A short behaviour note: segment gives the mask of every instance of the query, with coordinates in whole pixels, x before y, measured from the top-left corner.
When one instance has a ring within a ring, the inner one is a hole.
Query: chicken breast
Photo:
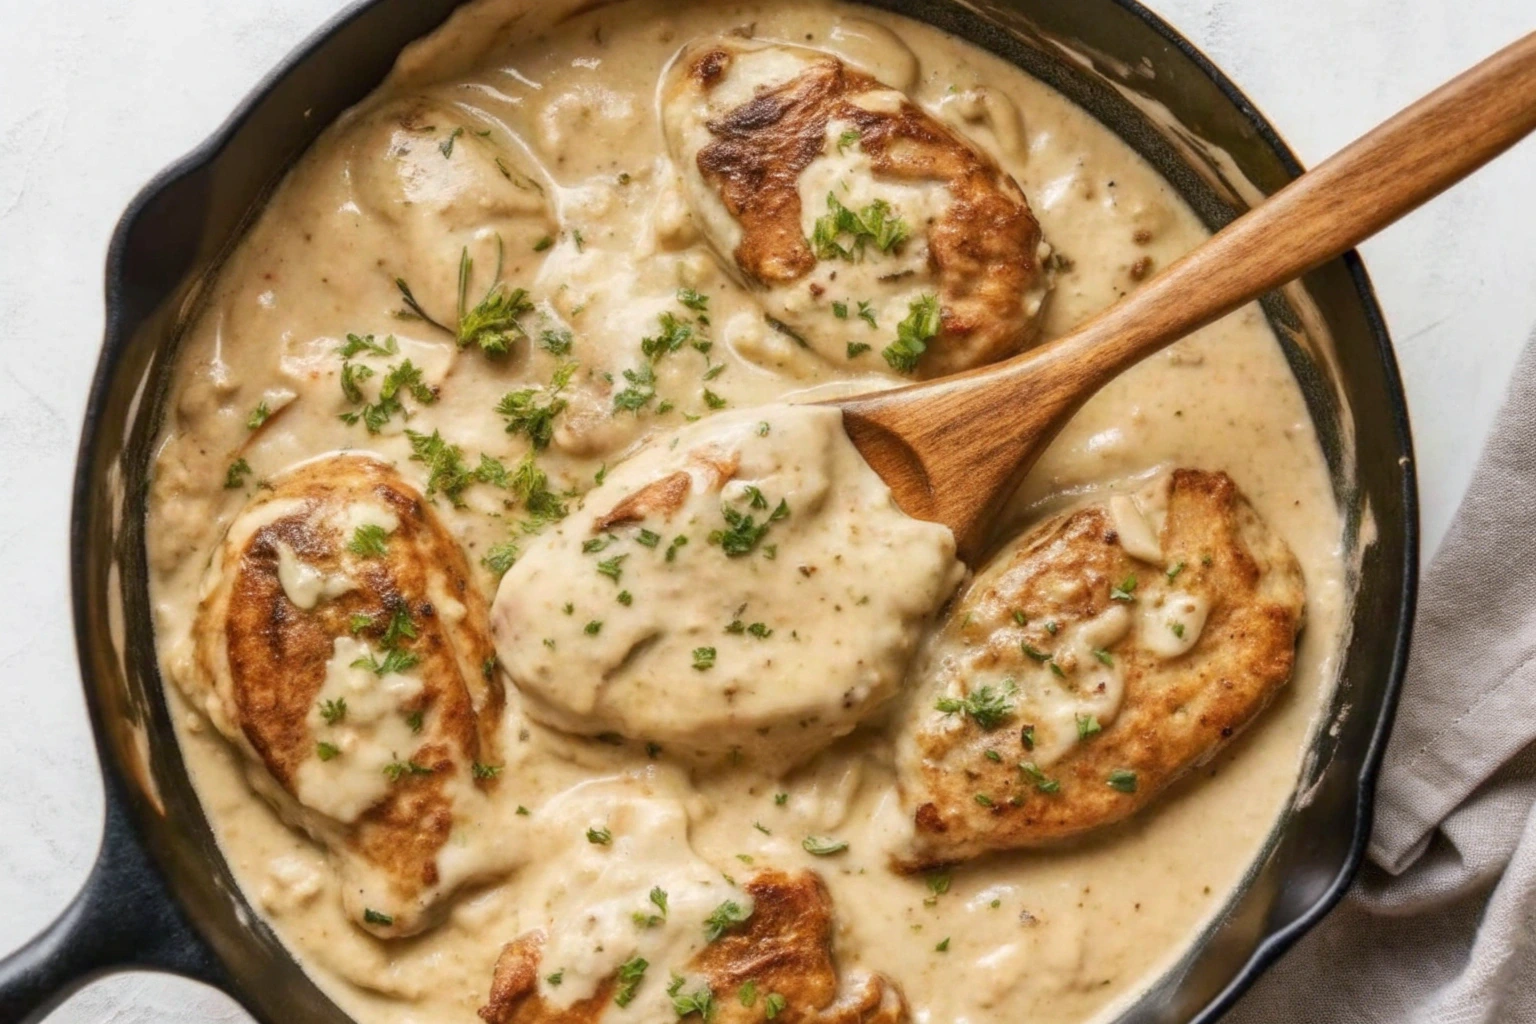
[[[483,597],[472,585],[463,555],[420,496],[383,462],[362,455],[338,455],[307,462],[276,480],[235,519],[208,572],[196,630],[203,705],[214,723],[251,762],[256,785],[286,816],[327,847],[341,876],[344,905],[358,923],[380,937],[411,934],[427,926],[455,887],[505,870],[515,854],[487,818],[500,764],[497,733],[504,702]],[[451,833],[455,855],[442,856]]]
[[[962,573],[948,528],[906,517],[848,439],[838,409],[812,406],[769,405],[718,414],[647,446],[612,470],[566,519],[539,537],[503,577],[491,612],[497,649],[531,716],[564,731],[593,735],[612,733],[706,759],[734,755],[771,769],[797,763],[851,730],[897,694],[924,628],[958,584]]]
[[[663,125],[691,207],[723,261],[747,286],[757,288],[771,319],[831,362],[925,377],[943,375],[1010,356],[1031,342],[1050,282],[1041,261],[1049,253],[1022,190],[989,156],[895,90],[825,52],[719,36],[698,41],[682,50],[663,83]]]
[[[590,1024],[639,1018],[627,1010],[644,986],[666,989],[678,1020],[698,1019],[716,1024],[754,1024],[768,1017],[783,1024],[899,1024],[909,1019],[899,988],[879,974],[840,980],[832,953],[832,899],[815,873],[764,870],[741,886],[750,907],[744,920],[730,925],[684,965],[654,965],[633,957],[588,996],[569,1002],[558,1001],[559,985],[540,984],[545,933],[535,930],[506,945],[496,965],[489,1001],[479,1012],[487,1024]]]
[[[1181,468],[1161,477],[1135,496],[1119,495],[1047,521],[1003,549],[977,576],[913,672],[914,697],[898,739],[898,783],[914,829],[910,847],[894,854],[899,867],[914,869],[1072,837],[1123,819],[1143,807],[1183,772],[1208,759],[1263,709],[1290,678],[1304,606],[1302,572],[1286,544],[1264,524],[1227,475]]]

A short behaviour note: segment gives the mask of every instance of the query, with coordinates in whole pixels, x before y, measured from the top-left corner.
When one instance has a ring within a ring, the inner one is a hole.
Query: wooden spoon
[[[900,508],[915,518],[942,523],[954,530],[960,557],[971,564],[982,555],[993,518],[1064,424],[1103,385],[1139,361],[1189,333],[1341,254],[1483,165],[1536,128],[1536,36],[1534,31],[1414,104],[1245,214],[1111,308],[1047,345],[1003,362],[923,384],[829,402],[842,408],[847,435],[890,488]]]

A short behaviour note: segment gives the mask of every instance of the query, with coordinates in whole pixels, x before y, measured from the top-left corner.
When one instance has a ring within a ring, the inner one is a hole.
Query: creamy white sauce
[[[471,5],[440,36],[403,57],[401,74],[324,135],[287,178],[223,269],[185,340],[150,493],[148,535],[159,650],[168,682],[192,674],[190,635],[206,565],[257,482],[302,459],[344,447],[373,450],[425,490],[429,477],[403,430],[439,432],[473,464],[482,451],[513,467],[531,447],[492,410],[510,390],[547,387],[560,364],[578,362],[549,446],[537,454],[554,492],[573,491],[571,523],[592,510],[594,477],[639,440],[713,412],[704,392],[741,411],[816,388],[850,391],[890,381],[823,358],[763,323],[761,307],[719,266],[690,215],[653,108],[659,74],[688,39],[751,25],[759,36],[835,49],[978,140],[1024,186],[1051,246],[1071,260],[1044,312],[1044,335],[1053,337],[1135,287],[1133,265],[1163,266],[1206,235],[1168,185],[1096,121],[1020,71],[928,27],[866,8],[828,2],[676,4],[645,0],[589,12],[530,39],[555,4],[501,33],[509,3]],[[1072,421],[1021,488],[1009,524],[1032,522],[1067,495],[1093,493],[1173,464],[1225,470],[1299,556],[1309,587],[1308,621],[1292,686],[1236,744],[1130,822],[1075,848],[1001,856],[957,869],[947,893],[888,872],[884,852],[901,832],[885,726],[878,716],[786,776],[753,759],[699,768],[669,752],[568,737],[523,714],[513,693],[505,722],[506,764],[488,827],[527,863],[500,882],[459,900],[439,927],[407,943],[378,941],[351,925],[343,908],[346,888],[315,845],[254,794],[239,754],[206,726],[173,685],[167,688],[194,783],[235,875],[305,967],[359,1021],[474,1022],[501,944],[530,928],[547,927],[575,993],[642,948],[658,978],[687,957],[694,927],[625,933],[622,916],[667,878],[680,920],[700,912],[741,862],[821,871],[834,897],[839,961],[898,979],[920,1024],[1015,1020],[1067,1024],[1112,1014],[1186,947],[1252,862],[1292,793],[1314,715],[1332,683],[1344,592],[1339,525],[1321,455],[1301,395],[1257,306],[1245,308],[1114,381]],[[454,321],[461,251],[473,259],[469,303],[489,289],[500,237],[506,284],[529,290],[528,339],[494,362],[419,320],[400,319],[399,276],[434,320]],[[361,409],[342,395],[338,349],[351,334],[395,337],[398,354],[353,356],[375,372],[360,385],[372,404],[390,368],[409,358],[437,394],[430,404],[409,395],[376,435],[337,417]],[[688,346],[655,362],[654,398],[640,414],[611,415],[612,392],[643,364],[640,339],[657,335],[662,314],[693,318],[676,296],[680,286],[708,295],[707,355]],[[508,491],[478,483],[435,508],[474,561],[508,538],[536,557],[514,524],[527,513]],[[401,132],[397,116],[423,97],[432,134]],[[810,834],[849,842],[837,857],[813,858],[800,844]],[[253,433],[250,413],[285,390],[294,396]],[[746,623],[805,613],[748,601]],[[591,600],[617,597],[611,579],[582,579]],[[614,831],[614,849],[587,842],[584,831],[600,824]],[[252,468],[243,488],[223,486],[237,457]],[[667,1006],[646,1001],[632,1020],[666,1019]],[[541,338],[569,330],[570,352],[555,354]],[[1199,610],[1165,609],[1197,636]],[[750,651],[749,636],[716,642],[718,673],[729,645]],[[439,866],[455,871],[451,840]]]

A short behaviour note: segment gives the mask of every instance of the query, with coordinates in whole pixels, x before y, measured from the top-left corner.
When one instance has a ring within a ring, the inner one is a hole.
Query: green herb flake
[[[495,407],[496,413],[504,418],[506,432],[510,434],[527,434],[535,450],[547,448],[553,439],[555,419],[569,406],[567,400],[561,396],[579,366],[571,361],[557,368],[548,388],[526,388],[506,393]]]
[[[1116,587],[1112,588],[1110,596],[1112,600],[1128,603],[1135,601],[1134,593],[1138,582],[1136,574],[1131,574]]]
[[[617,977],[618,984],[614,999],[615,1004],[621,1007],[627,1006],[633,1000],[649,966],[648,961],[636,954],[619,967]]]
[[[347,708],[345,698],[337,698],[320,702],[319,707],[322,718],[327,725],[337,725],[345,719]]]
[[[1137,789],[1137,775],[1134,771],[1126,769],[1115,769],[1108,774],[1107,785],[1111,788],[1123,793],[1130,794],[1135,793]]]
[[[948,952],[950,945],[950,938],[946,937],[935,946],[935,951],[940,952]]]
[[[736,925],[745,922],[751,915],[733,900],[726,900],[714,909],[705,921],[705,943],[712,943],[718,940],[728,931]]]
[[[750,1008],[755,1004],[757,996],[757,986],[754,980],[749,979],[741,987],[738,992],[738,998],[742,1006]]]
[[[1100,648],[1095,648],[1092,652],[1095,658],[1104,665],[1113,667],[1114,661],[1112,654],[1107,650]]]
[[[239,458],[228,467],[224,485],[226,489],[238,489],[244,486],[245,479],[252,471],[247,461],[243,458]]]
[[[1179,561],[1166,570],[1165,575],[1169,582],[1174,581],[1182,572],[1186,566],[1185,561]]]
[[[587,622],[583,629],[586,635],[597,635],[601,630],[603,624],[601,620],[592,620]]]
[[[586,837],[589,843],[596,845],[610,845],[612,842],[612,833],[607,827],[590,827],[586,832]]]
[[[392,926],[394,922],[394,918],[390,915],[379,912],[369,908],[365,908],[364,915],[364,922],[368,924],[387,927]]]
[[[773,991],[764,998],[764,1007],[765,1019],[774,1020],[782,1013],[787,1006],[787,999],[782,995]]]
[[[347,546],[349,551],[361,557],[383,557],[387,552],[386,542],[388,533],[382,526],[375,524],[363,524],[356,528]]]
[[[849,846],[848,841],[840,840],[829,837],[812,835],[805,838],[802,842],[802,847],[809,853],[815,856],[831,856],[847,850]]]
[[[935,295],[924,295],[909,303],[909,315],[897,324],[897,340],[882,351],[882,355],[891,367],[901,373],[911,373],[915,371],[920,358],[926,350],[928,342],[938,334],[941,328],[941,307]]]
[[[699,671],[705,671],[713,668],[716,660],[716,649],[712,647],[697,647],[692,652],[692,667]]]
[[[316,756],[323,762],[327,762],[338,756],[341,752],[337,746],[327,742],[318,742],[316,749]]]
[[[961,713],[970,717],[984,730],[989,731],[996,728],[1013,714],[1015,706],[1012,698],[1015,692],[1011,684],[998,687],[983,685],[962,698],[942,697],[935,702],[935,709],[947,715]]]
[[[1060,788],[1059,780],[1049,778],[1033,761],[1024,761],[1019,763],[1018,767],[1025,777],[1031,781],[1039,792],[1047,794],[1053,794],[1059,792]]]
[[[1102,728],[1096,716],[1091,714],[1077,714],[1075,717],[1077,733],[1079,740],[1085,740],[1101,732]]]
[[[263,399],[250,414],[247,419],[246,424],[247,428],[252,431],[258,430],[271,416],[272,412],[267,402]]]
[[[872,346],[866,343],[858,342],[848,342],[846,348],[846,355],[847,359],[851,360],[855,359],[871,350]]]

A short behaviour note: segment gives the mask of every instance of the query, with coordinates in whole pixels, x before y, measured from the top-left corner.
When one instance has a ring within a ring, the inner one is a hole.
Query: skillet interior
[[[186,776],[161,694],[150,623],[143,537],[145,482],[181,326],[196,306],[199,289],[272,185],[326,124],[379,83],[400,47],[446,18],[457,0],[374,0],[340,16],[277,71],[212,141],[150,185],[124,215],[108,256],[106,340],[88,409],[76,482],[72,561],[76,625],[87,694],[115,812],[131,822],[189,918],[234,980],[234,992],[262,1020],[347,1020],[312,984],[237,892]],[[1416,570],[1416,501],[1405,406],[1389,343],[1364,270],[1353,255],[1324,267],[1266,306],[1313,415],[1345,521],[1345,564],[1353,566],[1352,630],[1329,718],[1317,736],[1296,807],[1223,913],[1185,958],[1121,1019],[1127,1023],[1210,1020],[1339,896],[1358,863],[1369,827],[1371,790],[1405,657]],[[1249,103],[1186,42],[1131,0],[867,1],[932,23],[1000,54],[1060,90],[1116,131],[1161,172],[1212,228],[1246,207],[1244,197],[1275,191],[1300,170],[1294,159]]]

